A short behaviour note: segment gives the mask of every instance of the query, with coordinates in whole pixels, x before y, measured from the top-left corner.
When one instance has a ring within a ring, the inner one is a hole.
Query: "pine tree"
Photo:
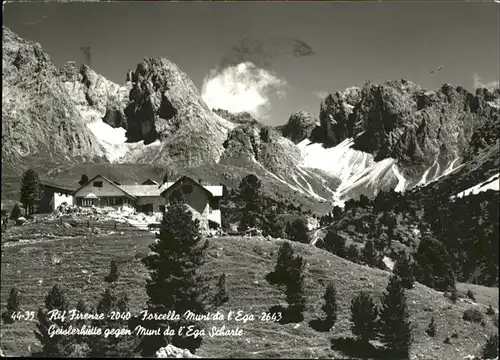
[[[347,251],[347,255],[346,255],[348,260],[356,263],[359,262],[360,254],[358,249],[355,244],[351,244],[348,248]]]
[[[111,312],[125,314],[129,311],[128,301],[129,301],[127,294],[116,295],[110,288],[106,288],[102,294],[96,309],[97,313],[105,315],[104,319],[91,321],[93,326],[102,329],[103,333],[107,329],[124,329],[128,328],[128,321],[125,319],[110,318]],[[117,358],[130,357],[134,355],[137,339],[134,337],[121,337],[109,336],[107,337],[102,336],[90,338],[88,344],[90,349],[88,357],[113,357]]]
[[[110,265],[110,270],[109,274],[105,277],[105,281],[111,283],[117,281],[119,276],[118,272],[118,268],[115,261],[113,260],[111,260]]]
[[[240,222],[239,227],[240,231],[244,231],[248,228],[257,227],[260,223],[262,211],[262,197],[260,192],[261,182],[255,174],[249,174],[240,182],[238,190],[240,199],[244,202],[243,216]]]
[[[174,311],[179,314],[183,314],[189,310],[196,314],[206,314],[205,305],[208,292],[207,279],[199,273],[199,269],[204,263],[209,242],[204,242],[200,234],[199,221],[193,218],[191,213],[180,201],[172,201],[164,215],[160,229],[159,240],[150,246],[152,254],[142,260],[150,273],[151,278],[147,280],[146,289],[148,296],[148,306],[152,312],[159,312]],[[172,345],[182,348],[186,348],[193,352],[201,345],[202,337],[185,336],[185,331],[182,335],[177,334],[180,323],[171,320],[168,325],[176,331],[175,335],[172,339]],[[142,344],[143,356],[152,356],[157,349],[166,345],[166,339],[162,337],[146,336]],[[202,323],[189,322],[185,325],[191,325],[199,329]],[[165,325],[157,323],[154,328]]]
[[[286,285],[286,300],[288,304],[287,313],[288,318],[293,322],[299,322],[303,320],[303,313],[306,307],[306,300],[304,294],[304,276],[305,262],[303,258],[297,255],[292,260],[288,269],[289,275],[288,281]]]
[[[21,182],[20,201],[25,207],[25,215],[32,214],[33,210],[33,206],[38,199],[42,196],[42,190],[39,178],[38,173],[31,169],[28,169],[23,175]]]
[[[399,276],[402,282],[402,286],[407,289],[413,289],[413,284],[415,280],[413,274],[412,264],[411,263],[408,255],[404,254],[396,263],[393,271],[394,275]]]
[[[403,287],[400,278],[393,275],[390,279],[387,288],[382,297],[381,303],[380,324],[381,337],[388,348],[393,353],[406,358],[409,356],[409,349],[412,341],[412,337],[406,300]]]
[[[11,288],[7,302],[7,307],[6,311],[2,314],[2,317],[5,323],[11,324],[15,321],[12,317],[12,315],[16,312],[20,311],[20,307],[21,297],[18,290],[14,287],[12,288]]]
[[[226,278],[226,274],[222,273],[219,278],[217,286],[218,291],[217,292],[215,296],[214,302],[216,306],[219,306],[228,301],[229,298],[227,289]]]
[[[327,234],[324,240],[324,249],[340,257],[345,258],[347,253],[346,246],[346,240],[341,236],[334,230],[330,229]]]
[[[482,355],[484,359],[493,359],[498,358],[499,354],[499,343],[498,334],[491,334],[487,341],[482,350]]]
[[[274,271],[268,275],[268,280],[272,283],[284,285],[287,283],[289,274],[288,269],[293,258],[294,252],[290,243],[286,241],[283,242],[278,251],[278,255],[277,260]]]
[[[17,220],[21,215],[21,211],[20,207],[18,203],[15,203],[13,207],[10,215],[10,219],[13,220]]]
[[[322,307],[323,312],[327,315],[324,322],[327,328],[330,329],[335,323],[337,319],[337,311],[338,309],[336,301],[336,291],[333,284],[329,284],[326,289],[323,297],[324,301],[324,305]]]
[[[371,297],[366,293],[362,291],[351,301],[351,311],[352,331],[359,341],[366,343],[373,339],[376,333],[376,321],[378,310]]]
[[[283,220],[277,216],[275,211],[271,211],[263,218],[262,228],[262,232],[264,236],[270,236],[274,238],[283,238],[284,236],[285,228]]]
[[[288,234],[290,240],[292,241],[304,243],[309,243],[309,240],[307,224],[303,218],[299,218],[297,219],[287,226],[287,236]]]
[[[426,329],[426,333],[430,336],[433,337],[436,335],[437,329],[437,328],[434,317],[433,318],[432,316],[431,321]]]
[[[447,250],[441,242],[433,238],[431,234],[424,235],[418,247],[415,259],[418,263],[420,269],[418,281],[428,286],[440,291],[445,291],[450,287],[455,288],[455,277],[451,265],[450,257]],[[430,277],[432,280],[428,281]]]
[[[82,174],[80,179],[79,181],[79,185],[82,186],[88,183],[89,181],[89,179],[87,175],[86,174]]]
[[[59,284],[55,284],[49,292],[45,300],[45,310],[41,309],[38,310],[37,315],[38,322],[36,326],[35,335],[41,344],[42,348],[38,355],[46,357],[67,357],[73,352],[74,338],[67,336],[58,335],[50,336],[49,333],[49,327],[54,326],[57,328],[65,328],[69,325],[67,321],[55,318],[51,319],[48,312],[56,310],[60,312],[69,310],[69,302],[65,292]]]
[[[377,255],[373,242],[370,240],[368,240],[363,248],[362,252],[362,256],[363,260],[367,265],[372,266],[376,266],[377,262]]]

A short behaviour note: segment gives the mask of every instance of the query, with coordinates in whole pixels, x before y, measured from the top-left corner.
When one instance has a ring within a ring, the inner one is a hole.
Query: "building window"
[[[94,187],[102,188],[103,186],[103,182],[101,181],[94,181],[93,184]]]

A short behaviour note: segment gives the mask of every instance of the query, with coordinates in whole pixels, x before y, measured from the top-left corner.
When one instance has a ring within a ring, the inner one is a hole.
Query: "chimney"
[[[202,184],[202,179],[198,179],[199,184]]]

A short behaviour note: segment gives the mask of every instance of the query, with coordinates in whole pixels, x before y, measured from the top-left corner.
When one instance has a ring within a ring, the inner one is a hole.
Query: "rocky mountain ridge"
[[[500,90],[478,89],[475,95],[462,88],[446,84],[436,91],[427,91],[405,79],[395,81],[389,81],[380,85],[368,83],[362,88],[351,88],[343,92],[328,95],[322,103],[320,111],[320,126],[314,134],[322,135],[322,141],[327,147],[337,145],[347,138],[355,138],[354,148],[374,155],[375,162],[391,157],[396,160],[408,178],[423,176],[428,169],[427,177],[442,175],[450,166],[457,165],[463,159],[470,158],[470,154],[490,145],[498,138],[498,123],[500,104]],[[471,142],[473,133],[486,142]],[[489,136],[480,136],[482,132]]]
[[[453,171],[464,161],[470,160],[498,139],[498,122],[500,91],[481,89],[474,95],[462,88],[446,85],[435,91],[427,91],[407,80],[389,81],[380,85],[370,83],[328,95],[320,105],[319,120],[303,111],[292,114],[285,125],[273,127],[262,124],[246,113],[232,114],[222,109],[209,110],[190,78],[168,59],[145,58],[134,70],[127,73],[124,85],[115,84],[85,65],[78,68],[74,62],[69,62],[58,72],[39,45],[25,41],[4,27],[4,80],[3,121],[5,155],[10,157],[39,151],[38,144],[54,144],[54,149],[47,150],[53,159],[63,163],[73,158],[89,159],[98,155],[114,163],[156,164],[176,169],[209,166],[214,170],[228,166],[264,175],[279,188],[324,202],[341,202],[360,195],[374,196],[381,190],[395,189],[401,191],[427,184]],[[18,131],[21,124],[41,131]],[[40,91],[45,83],[49,84],[45,93]],[[40,114],[39,107],[47,110]]]
[[[5,169],[15,171],[22,167],[22,158],[36,154],[41,154],[55,161],[61,160],[72,161],[85,159],[91,161],[104,155],[103,149],[99,142],[85,126],[85,121],[63,85],[58,79],[58,72],[39,44],[22,39],[7,28],[3,26],[2,130],[2,161]]]

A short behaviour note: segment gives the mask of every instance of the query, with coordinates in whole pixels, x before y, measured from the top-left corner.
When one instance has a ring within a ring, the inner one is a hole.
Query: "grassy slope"
[[[296,329],[293,324],[283,325],[262,322],[257,318],[254,322],[240,323],[214,322],[206,326],[223,325],[232,329],[239,325],[243,330],[243,337],[211,338],[207,336],[198,352],[201,356],[273,358],[294,357],[337,358],[347,356],[330,346],[330,339],[334,336],[349,336],[349,304],[352,297],[360,290],[367,290],[378,299],[387,284],[389,273],[357,265],[309,245],[293,243],[294,250],[306,258],[308,263],[306,284],[309,303],[305,321]],[[133,256],[147,253],[147,246],[153,239],[152,235],[145,233],[125,233],[87,238],[80,236],[69,240],[50,242],[33,246],[15,246],[2,249],[1,302],[3,312],[10,288],[15,285],[21,290],[23,310],[34,310],[41,305],[48,290],[58,281],[66,285],[73,307],[80,298],[95,302],[105,285],[103,278],[108,272],[110,259],[118,259],[121,275],[116,286],[118,291],[126,291],[130,297],[133,312],[137,312],[145,302],[146,296],[144,287],[147,271]],[[479,304],[473,305],[459,301],[454,306],[440,293],[416,283],[415,288],[408,292],[411,321],[416,327],[414,331],[415,343],[412,352],[422,359],[461,359],[466,355],[476,353],[485,341],[485,335],[494,330],[492,319],[485,315],[487,326],[467,323],[462,320],[463,311],[472,306],[478,307],[484,315],[488,303],[496,307],[498,301],[498,290],[472,285],[458,285],[459,291],[464,293],[469,287],[475,294]],[[206,273],[213,278],[214,284],[219,273],[226,272],[230,299],[222,308],[223,312],[240,309],[257,315],[284,300],[284,295],[265,281],[264,277],[274,266],[278,247],[282,241],[265,241],[258,238],[246,238],[224,237],[210,240],[209,258],[205,266]],[[332,281],[337,288],[340,308],[339,320],[331,333],[317,333],[308,326],[308,321],[322,315],[320,308],[322,304],[321,298],[327,281]],[[2,347],[7,355],[26,354],[28,345],[36,348],[37,342],[33,334],[36,325],[31,322],[20,322],[2,326]],[[438,331],[436,338],[428,338],[424,331],[432,315],[437,319]],[[443,339],[455,332],[459,334],[458,339],[452,339],[452,345],[443,344]],[[51,259],[54,254],[63,258],[61,265],[53,265]],[[85,279],[92,273],[92,282],[88,284]]]

